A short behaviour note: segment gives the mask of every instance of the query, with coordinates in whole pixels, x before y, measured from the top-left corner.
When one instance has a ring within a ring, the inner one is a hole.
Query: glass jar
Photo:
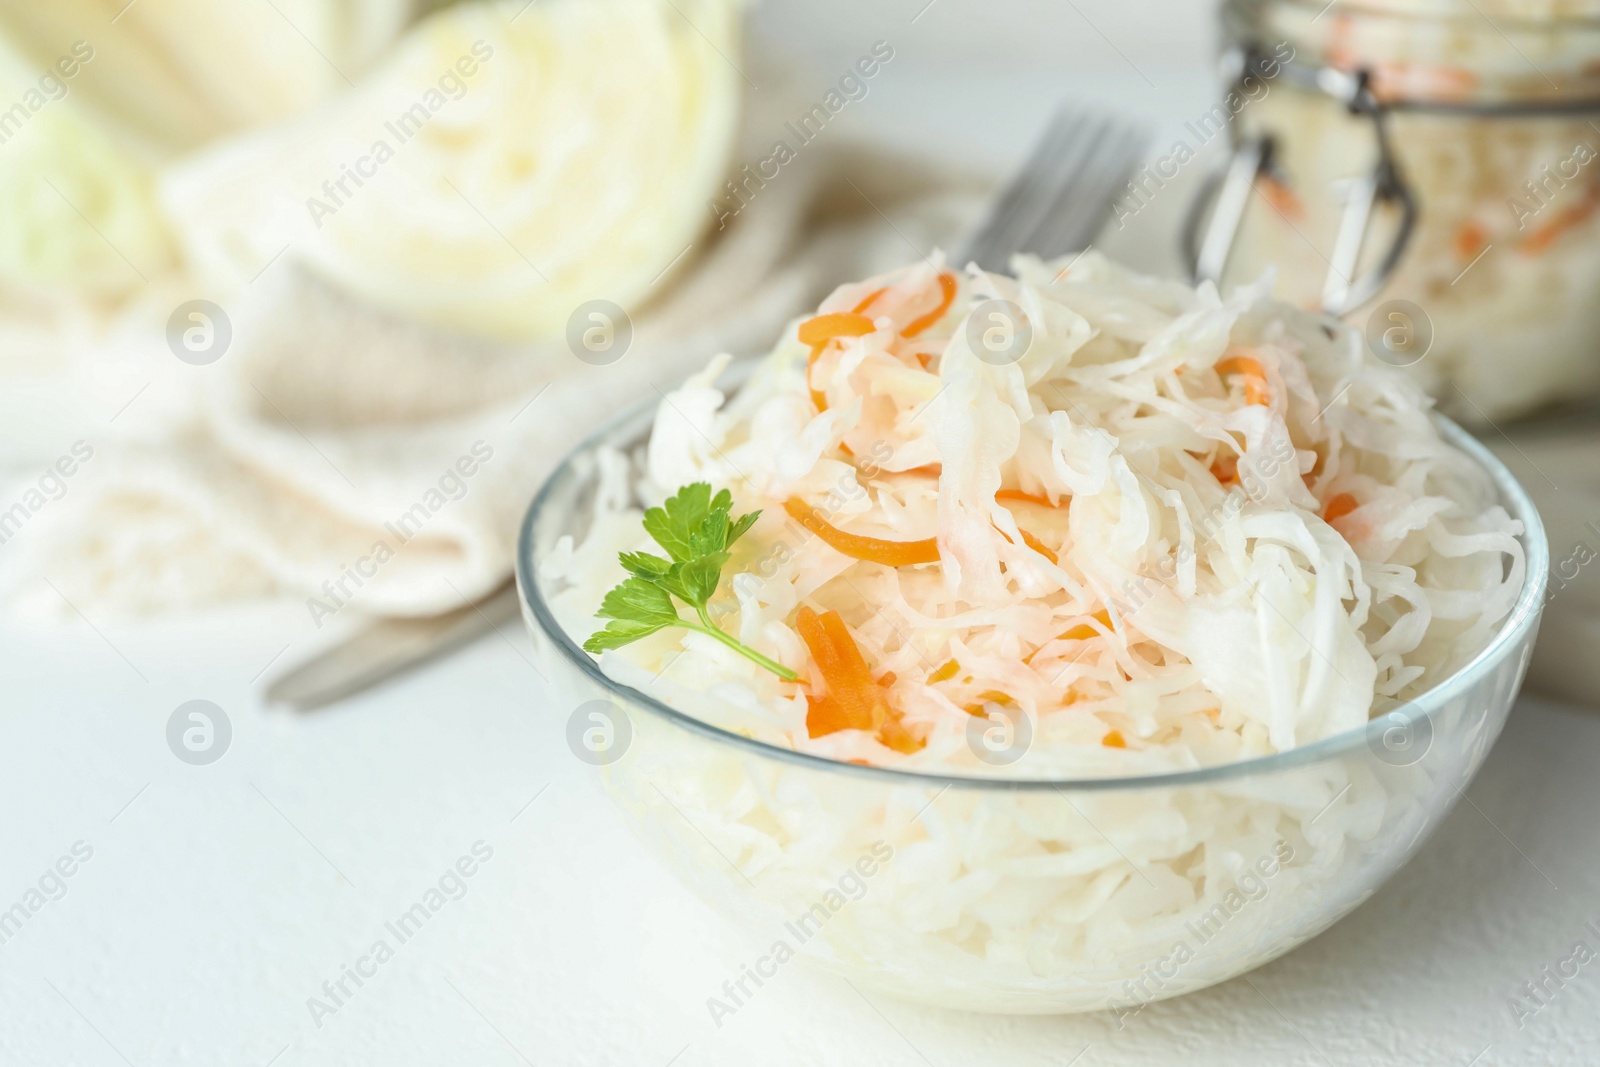
[[[1225,75],[1240,104],[1230,125],[1233,158],[1207,181],[1186,228],[1186,250],[1196,276],[1231,285],[1275,269],[1279,297],[1355,319],[1378,358],[1411,369],[1450,414],[1479,426],[1600,390],[1600,1],[1577,0],[1225,0]]]

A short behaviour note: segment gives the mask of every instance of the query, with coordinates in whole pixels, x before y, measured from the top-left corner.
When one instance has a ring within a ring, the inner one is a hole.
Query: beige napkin
[[[836,146],[812,146],[720,231],[711,230],[695,245],[664,292],[633,314],[632,344],[620,361],[599,367],[579,359],[564,340],[529,346],[487,342],[398,319],[350,299],[285,262],[261,277],[229,311],[235,336],[223,359],[202,369],[178,366],[157,335],[142,338],[163,363],[198,372],[198,416],[180,438],[99,448],[63,498],[34,514],[0,561],[0,577],[21,602],[59,605],[62,596],[85,613],[164,611],[259,595],[284,594],[303,601],[318,625],[344,609],[388,615],[432,614],[492,590],[509,572],[516,526],[539,482],[577,441],[624,408],[670,388],[717,352],[754,353],[770,349],[784,325],[839,283],[929,255],[968,226],[983,202],[979,186],[905,161]]]

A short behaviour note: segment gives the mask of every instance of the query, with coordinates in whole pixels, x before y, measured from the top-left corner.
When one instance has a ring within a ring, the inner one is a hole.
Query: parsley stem
[[[712,621],[703,605],[693,605],[703,625],[680,618],[680,625],[687,629],[707,635],[717,640],[786,681],[798,681],[798,675],[793,671],[743,644],[735,638],[721,631]]]

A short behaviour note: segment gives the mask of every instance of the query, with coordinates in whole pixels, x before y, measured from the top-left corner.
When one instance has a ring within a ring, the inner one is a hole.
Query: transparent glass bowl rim
[[[1360,727],[1284,752],[1185,771],[1129,776],[1059,779],[960,775],[853,764],[774,745],[723,729],[612,680],[557,622],[537,585],[532,536],[563,482],[575,476],[575,462],[629,432],[647,428],[657,400],[645,400],[625,410],[579,443],[552,472],[534,498],[524,518],[518,538],[516,561],[517,585],[525,607],[554,648],[587,679],[623,704],[636,706],[711,741],[819,771],[875,779],[887,785],[1016,791],[1056,790],[1105,791],[1192,786],[1269,774],[1343,755],[1362,746],[1381,744],[1384,732],[1395,725],[1390,711]],[[1407,703],[1408,723],[1432,719],[1441,708],[1470,692],[1501,666],[1537,624],[1548,580],[1548,552],[1543,525],[1531,498],[1497,457],[1452,420],[1435,412],[1432,417],[1445,439],[1462,450],[1489,472],[1504,507],[1525,526],[1520,538],[1526,554],[1526,577],[1513,609],[1488,644],[1457,671]],[[739,361],[735,369],[746,371],[751,361]]]

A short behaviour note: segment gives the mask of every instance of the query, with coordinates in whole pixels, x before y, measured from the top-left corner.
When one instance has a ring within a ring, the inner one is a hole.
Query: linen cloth
[[[204,367],[176,361],[155,314],[79,356],[79,378],[105,373],[131,385],[146,372],[156,383],[129,408],[125,438],[102,444],[65,496],[32,516],[0,561],[0,579],[23,604],[69,604],[87,614],[160,612],[255,596],[282,595],[305,600],[314,618],[343,607],[384,616],[428,615],[454,609],[494,588],[509,574],[517,525],[540,481],[579,440],[625,408],[669,390],[717,353],[754,354],[770,350],[783,328],[837,284],[936,254],[972,223],[983,203],[984,183],[838,141],[808,147],[732,217],[707,205],[707,229],[644,309],[630,310],[633,338],[623,357],[604,367],[580,359],[564,337],[537,344],[501,344],[410,322],[362,304],[303,271],[287,254],[227,307],[234,337],[222,358]],[[771,120],[750,115],[734,158],[762,158]]]

